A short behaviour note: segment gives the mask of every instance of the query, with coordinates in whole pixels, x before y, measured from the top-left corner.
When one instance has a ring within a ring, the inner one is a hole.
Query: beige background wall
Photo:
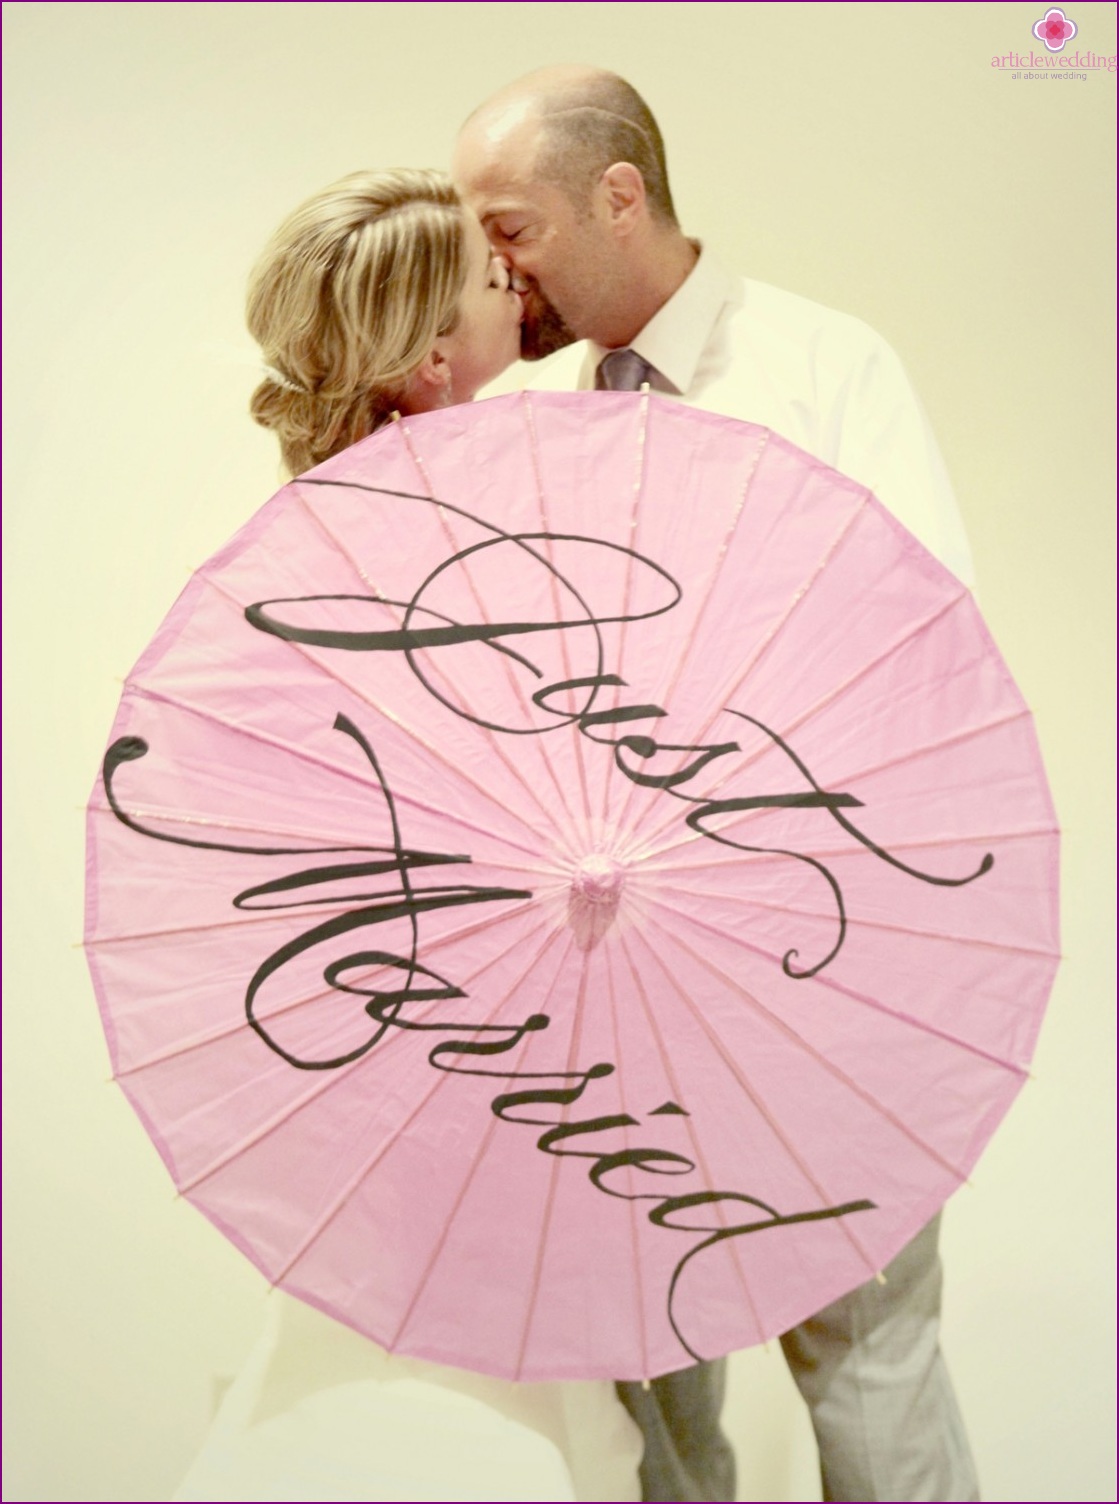
[[[82,814],[124,676],[188,575],[276,486],[272,441],[243,416],[254,370],[239,324],[244,273],[275,221],[307,193],[357,166],[445,163],[455,123],[495,85],[544,61],[588,60],[619,69],[646,94],[664,126],[682,219],[739,269],[865,317],[899,348],[925,400],[959,490],[993,631],[1034,707],[1065,831],[1065,955],[1030,1086],[947,1220],[947,1350],[965,1404],[988,1499],[1113,1499],[1110,1316],[1112,1202],[1110,776],[1113,383],[1111,245],[1115,74],[1037,83],[991,69],[990,57],[1028,47],[1041,4],[34,4],[5,5],[8,172],[6,600],[8,946],[5,1009],[8,1132],[7,1499],[164,1498],[196,1447],[222,1376],[235,1372],[258,1329],[264,1297],[257,1274],[172,1192],[156,1154],[113,1086],[81,950]],[[812,1449],[779,1357],[756,1352],[739,1361],[733,1405],[748,1498],[812,1498]],[[1082,48],[1115,54],[1114,6],[1070,5]]]

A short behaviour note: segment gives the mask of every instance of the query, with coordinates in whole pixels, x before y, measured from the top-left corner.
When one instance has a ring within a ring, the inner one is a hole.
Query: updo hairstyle
[[[286,469],[296,476],[374,431],[399,405],[405,388],[440,336],[454,330],[466,274],[463,207],[448,178],[430,169],[354,173],[308,200],[285,220],[267,245],[250,278],[246,314],[249,329],[261,348],[268,373],[252,395],[250,413],[259,424],[277,432]]]

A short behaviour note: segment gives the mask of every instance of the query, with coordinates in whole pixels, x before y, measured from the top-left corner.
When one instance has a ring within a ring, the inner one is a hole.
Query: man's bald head
[[[535,360],[577,339],[590,339],[609,349],[626,345],[685,280],[698,254],[677,223],[668,189],[662,138],[649,109],[630,85],[614,74],[596,69],[568,67],[540,70],[504,88],[476,111],[461,130],[453,157],[453,175],[468,206],[478,215],[493,247],[510,268],[523,305],[522,354]]]
[[[604,70],[572,66],[540,69],[501,89],[469,117],[463,128],[463,136],[483,133],[496,143],[518,135],[532,140],[531,172],[536,179],[560,187],[576,206],[584,204],[607,167],[619,162],[632,163],[643,178],[648,209],[655,220],[675,226],[677,221],[669,187],[664,144],[657,122],[639,94],[622,77]]]

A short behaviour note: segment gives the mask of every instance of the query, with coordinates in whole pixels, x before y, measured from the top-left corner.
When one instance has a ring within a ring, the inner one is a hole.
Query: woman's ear
[[[448,405],[451,400],[451,367],[438,341],[409,380],[402,396],[402,411],[416,413],[432,410]]]

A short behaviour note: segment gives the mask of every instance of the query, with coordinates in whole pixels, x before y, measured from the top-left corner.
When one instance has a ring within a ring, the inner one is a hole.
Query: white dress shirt
[[[896,354],[874,331],[856,319],[768,285],[730,276],[708,252],[702,252],[690,276],[630,344],[655,370],[650,386],[692,405],[768,427],[826,463],[866,485],[959,579],[972,583],[971,557],[959,510],[930,426]],[[605,350],[583,341],[535,365],[518,364],[485,394],[523,388],[562,390],[594,388],[594,372]]]

